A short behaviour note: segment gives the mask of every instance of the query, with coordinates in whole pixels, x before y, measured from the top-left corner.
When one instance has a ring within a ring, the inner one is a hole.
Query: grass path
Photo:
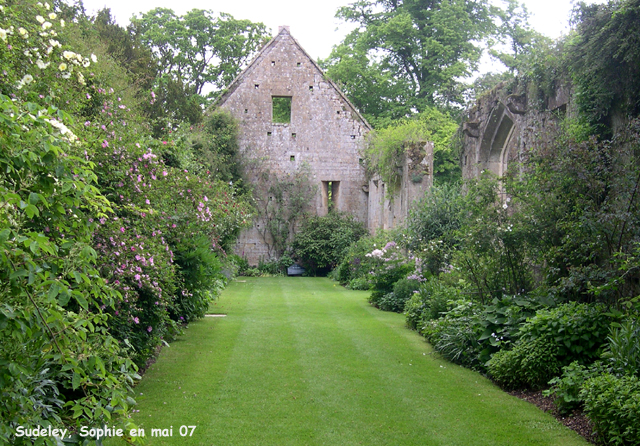
[[[498,446],[543,445],[588,445],[585,441],[533,406],[503,392],[479,375],[439,359],[420,336],[405,328],[403,315],[378,311],[366,303],[367,293],[346,290],[323,278],[260,278],[231,283],[212,310],[229,315],[224,318],[207,318],[191,325],[184,336],[163,351],[137,388],[140,411],[135,421],[146,428],[148,444],[189,446],[274,445],[280,446],[343,445],[494,445]],[[173,427],[173,438],[150,438],[150,429]],[[179,437],[180,425],[197,425],[193,437]]]

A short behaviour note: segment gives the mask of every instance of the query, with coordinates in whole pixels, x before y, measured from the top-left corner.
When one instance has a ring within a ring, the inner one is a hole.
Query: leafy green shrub
[[[249,264],[247,259],[238,255],[234,254],[230,254],[227,256],[228,262],[234,265],[235,270],[238,275],[243,275],[244,271],[245,271],[249,268]]]
[[[457,272],[471,288],[476,299],[483,303],[489,303],[493,298],[505,295],[516,295],[528,292],[532,285],[532,281],[526,249],[527,234],[522,225],[518,223],[519,213],[514,211],[517,205],[511,197],[503,199],[504,186],[491,172],[484,172],[478,180],[468,182],[465,186],[465,193],[460,199],[461,218],[460,227],[456,234],[458,241],[456,248],[451,254],[451,263]]]
[[[378,301],[377,305],[379,309],[386,311],[391,311],[400,313],[404,311],[405,305],[408,301],[418,289],[420,285],[419,281],[415,279],[404,278],[397,281],[393,286],[393,292],[386,294],[380,299]]]
[[[559,373],[561,364],[558,358],[559,346],[544,338],[536,338],[517,342],[511,350],[501,350],[493,355],[487,365],[490,376],[499,384],[506,389],[514,389],[526,387],[535,389],[545,386],[548,381]]]
[[[460,298],[460,290],[446,285],[436,278],[432,278],[421,285],[418,293],[413,294],[405,306],[406,321],[408,328],[417,329],[423,326],[426,321],[441,318],[450,308],[449,301],[453,301]]]
[[[279,276],[285,274],[279,261],[275,259],[267,260],[260,259],[257,266],[257,270],[263,275],[274,276]]]
[[[428,322],[423,329],[423,333],[434,349],[451,362],[467,367],[476,369],[481,366],[478,357],[480,350],[480,345],[477,340],[480,332],[477,319],[469,316],[456,318],[442,318]]]
[[[438,319],[426,321],[420,331],[432,346],[445,358],[457,364],[476,369],[483,368],[478,358],[481,348],[478,339],[483,330],[476,315],[478,308],[477,304],[467,300],[461,299],[450,303],[452,307],[448,312]]]
[[[609,374],[605,374],[587,380],[579,395],[584,401],[585,412],[593,424],[596,431],[605,444],[625,446],[640,446],[640,379],[635,376],[625,376],[619,377]]]
[[[518,339],[520,329],[526,320],[536,314],[536,310],[541,307],[539,302],[526,296],[505,296],[498,298],[494,298],[489,305],[484,306],[479,316],[480,322],[484,330],[478,341],[484,346],[481,355],[481,361],[485,362],[489,360],[492,354],[504,348],[508,348],[511,343]]]
[[[348,284],[348,288],[354,290],[360,290],[364,291],[369,290],[371,286],[370,282],[365,278],[367,277],[361,277],[359,278],[355,278],[349,281]]]
[[[198,318],[204,317],[209,305],[213,300],[217,282],[227,280],[222,274],[222,264],[218,256],[210,247],[209,241],[203,237],[195,237],[185,240],[176,249],[174,261],[179,268],[179,277],[187,291],[178,294],[174,300],[172,310],[174,321],[182,317],[182,321],[188,323]]]
[[[562,367],[562,376],[553,378],[548,384],[552,387],[543,393],[546,396],[551,396],[555,397],[554,402],[561,414],[567,414],[583,405],[584,401],[580,395],[581,390],[588,379],[601,374],[605,371],[605,366],[601,361],[597,361],[589,367],[584,366],[577,361],[573,361],[570,365]]]
[[[257,269],[263,275],[278,276],[287,274],[287,268],[294,264],[294,260],[286,253],[284,253],[277,259],[272,259],[268,260],[260,259],[258,264]]]
[[[377,258],[367,257],[367,254],[380,247],[385,245],[387,240],[396,238],[397,234],[396,231],[378,231],[375,236],[366,236],[361,238],[356,242],[351,244],[340,261],[339,265],[333,271],[332,277],[339,282],[344,285],[355,279],[363,279],[360,283],[369,282],[370,273],[377,262]],[[366,288],[361,289],[369,289],[368,285]]]
[[[403,312],[406,303],[419,288],[420,282],[414,279],[403,278],[396,282],[393,287],[393,292],[386,295],[379,301],[378,307],[385,311]]]
[[[368,233],[365,226],[350,215],[337,212],[331,212],[324,217],[315,216],[308,218],[296,234],[292,246],[293,254],[311,274],[326,273],[331,269],[336,267],[345,255],[350,245],[356,242]]]
[[[104,261],[91,244],[97,220],[113,216],[114,207],[98,188],[97,166],[88,159],[94,148],[85,139],[82,125],[78,125],[70,114],[77,111],[90,91],[86,83],[90,72],[82,67],[94,63],[55,39],[65,30],[48,3],[25,1],[4,3],[0,13],[2,75],[0,79],[0,222],[0,402],[0,444],[33,445],[32,439],[14,436],[17,426],[55,425],[73,430],[107,423],[124,427],[134,401],[129,397],[138,369],[129,357],[126,346],[117,341],[110,330],[109,314],[122,299],[115,287],[99,274],[97,265]],[[41,437],[36,443],[48,445],[60,444],[55,438]],[[44,22],[43,15],[54,23]]]
[[[461,202],[460,197],[461,191],[460,184],[445,184],[435,185],[418,201],[411,208],[407,222],[407,247],[415,252],[419,252],[425,268],[433,274],[440,272],[449,263],[451,251],[458,240],[457,230],[461,227]]]
[[[258,268],[250,267],[244,271],[242,275],[246,277],[261,277],[262,275],[262,273]]]
[[[612,315],[606,313],[604,305],[572,302],[570,303],[562,304],[555,308],[539,310],[534,317],[525,323],[520,330],[520,336],[523,341],[533,341],[537,339],[542,339],[557,346],[557,355],[562,364],[566,365],[576,360],[584,364],[591,363],[600,357],[608,333]]]
[[[402,312],[405,302],[397,297],[392,291],[391,293],[386,294],[379,299],[378,300],[376,305],[378,309],[385,311],[398,312]]]
[[[394,286],[399,280],[405,278],[415,267],[414,262],[406,257],[396,242],[390,241],[383,247],[379,249],[375,249],[370,253],[365,255],[372,260],[373,266],[370,276],[372,293],[369,298],[369,302],[378,308],[381,300],[386,295],[393,292]]]
[[[637,375],[640,371],[640,324],[637,320],[629,318],[620,324],[612,325],[610,334],[607,339],[608,341],[602,356],[616,373],[628,375]]]

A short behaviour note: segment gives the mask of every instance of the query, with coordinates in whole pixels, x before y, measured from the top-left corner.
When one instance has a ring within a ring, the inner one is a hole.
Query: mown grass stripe
[[[402,315],[380,312],[366,304],[366,293],[345,290],[327,279],[313,278],[259,278],[231,284],[211,311],[229,314],[226,318],[209,319],[192,324],[185,336],[164,351],[136,390],[144,393],[136,420],[149,428],[174,425],[174,438],[148,440],[150,445],[362,445],[566,445],[587,445],[585,441],[533,406],[506,394],[480,375],[438,359],[423,338],[405,328]],[[198,425],[193,438],[176,438],[176,425]]]

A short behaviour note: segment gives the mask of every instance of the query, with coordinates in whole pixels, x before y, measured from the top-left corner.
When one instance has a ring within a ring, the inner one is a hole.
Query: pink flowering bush
[[[103,264],[103,273],[113,280],[112,284],[123,296],[124,300],[113,315],[114,335],[131,345],[137,362],[142,366],[164,339],[170,339],[177,331],[179,325],[204,315],[221,281],[226,279],[221,273],[226,251],[236,239],[240,229],[249,222],[249,208],[245,201],[236,197],[233,185],[191,173],[165,154],[172,151],[185,152],[188,138],[171,133],[176,138],[160,141],[150,137],[138,115],[125,104],[116,92],[92,85],[92,98],[100,98],[102,105],[95,109],[95,115],[84,123],[83,132],[92,150],[86,154],[95,163],[101,189],[114,205],[115,217],[98,221],[94,239],[95,246],[110,261]]]
[[[88,158],[89,147],[83,142],[82,129],[72,117],[79,98],[87,91],[88,67],[95,62],[91,56],[79,54],[67,45],[62,35],[66,25],[49,3],[23,0],[1,4],[0,13],[0,172],[0,371],[0,444],[31,445],[31,438],[15,437],[16,426],[55,425],[71,429],[113,423],[123,427],[132,425],[127,417],[132,405],[129,394],[138,372],[126,349],[112,334],[110,315],[122,297],[100,273],[97,264],[98,254],[92,247],[92,233],[96,220],[113,214],[111,204],[99,190],[94,166]],[[40,438],[37,444],[60,445],[58,438]]]
[[[33,444],[29,439],[15,437],[16,426],[55,425],[77,431],[80,426],[118,425],[128,431],[133,426],[128,416],[134,401],[129,397],[139,369],[160,345],[176,333],[180,324],[203,315],[223,280],[222,269],[227,250],[242,226],[250,220],[250,206],[236,195],[234,186],[209,175],[194,175],[180,165],[166,164],[167,154],[189,138],[153,139],[137,108],[104,81],[127,77],[117,67],[94,56],[81,28],[83,17],[65,21],[50,3],[22,0],[0,2],[0,213],[0,433],[0,444]],[[61,445],[59,438],[40,438],[38,444]]]

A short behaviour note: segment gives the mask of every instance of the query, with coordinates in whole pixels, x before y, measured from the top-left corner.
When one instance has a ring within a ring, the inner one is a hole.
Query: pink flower
[[[152,332],[152,328],[150,325],[147,329],[147,330],[149,333]]]
[[[139,324],[139,319],[138,317],[134,317],[134,319],[133,319],[136,324]]]
[[[162,144],[166,145],[167,143],[167,141],[162,141]]]
[[[123,234],[125,232],[125,228],[123,227],[121,227],[120,230]]]
[[[165,171],[164,170],[162,174],[164,175],[162,176],[166,176],[169,174]]]
[[[103,140],[102,147],[104,148],[108,147],[109,144],[108,143],[106,140]]]

